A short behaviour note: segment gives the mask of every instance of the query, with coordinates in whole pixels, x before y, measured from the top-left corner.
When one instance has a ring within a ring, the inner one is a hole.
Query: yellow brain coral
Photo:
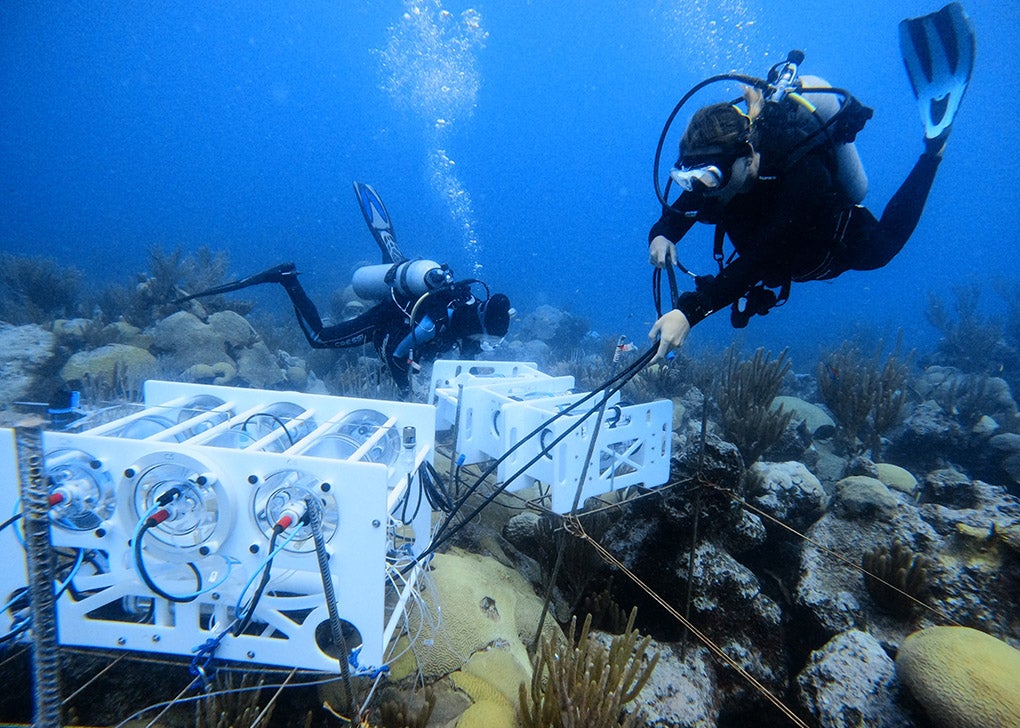
[[[909,635],[903,643],[896,658],[896,665],[899,676],[936,724],[948,728],[1020,727],[1020,651],[985,633],[966,627],[940,626],[924,629]]]
[[[446,675],[460,668],[477,652],[489,649],[503,650],[509,653],[526,675],[530,677],[530,661],[525,645],[534,639],[542,609],[543,601],[520,574],[490,558],[453,549],[448,553],[435,555],[429,577],[432,588],[425,590],[426,613],[423,620],[419,608],[411,618],[411,631],[416,643],[412,650],[407,650],[407,637],[401,637],[393,652],[404,655],[391,665],[391,679],[398,680],[418,669],[426,676]],[[545,630],[559,630],[552,618],[545,621]]]

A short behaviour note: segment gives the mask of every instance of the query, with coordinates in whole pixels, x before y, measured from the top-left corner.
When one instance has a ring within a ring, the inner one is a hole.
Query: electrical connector
[[[307,512],[308,506],[304,499],[298,500],[291,500],[289,504],[283,509],[281,515],[277,520],[274,529],[278,529],[282,532],[293,525],[304,525],[307,521]]]

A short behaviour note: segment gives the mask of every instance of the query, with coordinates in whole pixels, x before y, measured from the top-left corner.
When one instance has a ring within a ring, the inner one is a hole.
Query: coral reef
[[[877,605],[890,612],[908,618],[917,608],[917,602],[922,600],[928,589],[929,571],[934,563],[925,555],[916,553],[898,539],[891,547],[879,546],[865,553],[862,558],[862,566],[867,590]]]
[[[446,675],[460,668],[474,653],[495,645],[510,652],[522,667],[529,670],[530,662],[525,645],[535,638],[543,604],[521,575],[492,559],[454,549],[434,557],[431,575],[432,588],[425,592],[425,614],[420,607],[412,619],[416,624],[421,619],[420,641],[413,652],[407,652],[392,665],[391,674],[396,681],[407,675],[418,672],[426,676]],[[407,647],[405,637],[395,648],[398,654]],[[546,630],[559,631],[554,623],[547,622]]]
[[[424,691],[424,697],[421,705],[416,708],[405,702],[399,702],[394,700],[384,701],[380,706],[380,719],[381,728],[426,728],[436,704],[436,698],[435,691],[430,687],[426,687]]]
[[[867,359],[856,345],[846,344],[828,355],[818,366],[818,384],[824,403],[834,414],[843,445],[852,452],[870,451],[877,457],[882,435],[898,422],[907,394],[906,386],[908,366],[899,356],[899,344],[882,363],[880,342],[872,359]]]
[[[576,638],[576,618],[571,620],[566,647],[544,637],[534,661],[530,692],[522,682],[520,687],[521,721],[524,728],[605,728],[636,725],[636,715],[632,714],[620,720],[623,706],[636,698],[651,675],[659,659],[659,654],[654,652],[646,662],[645,654],[651,642],[651,637],[641,638],[637,630],[633,629],[636,610],[632,610],[624,633],[612,638],[607,648],[590,634],[591,618],[589,614]]]
[[[940,626],[927,628],[909,635],[902,644],[896,658],[896,669],[901,678],[935,724],[947,728],[987,728],[991,726],[1020,726],[1020,651],[986,633],[966,627],[954,626]]]
[[[1013,354],[1003,341],[1002,325],[981,314],[979,307],[981,296],[981,287],[975,282],[953,287],[954,301],[952,308],[941,298],[934,293],[929,295],[924,316],[940,333],[937,358],[939,363],[957,367],[968,373],[991,373],[1002,368],[1006,360],[1013,358]]]
[[[753,463],[770,447],[778,442],[794,414],[781,407],[773,408],[772,404],[779,391],[780,385],[791,367],[785,350],[776,359],[759,347],[751,360],[741,360],[735,350],[730,351],[717,388],[717,398],[722,415],[722,423],[727,438],[737,446],[747,466]]]
[[[82,303],[82,272],[61,264],[52,258],[20,256],[0,252],[0,321],[15,325],[48,323],[52,319],[76,315]]]

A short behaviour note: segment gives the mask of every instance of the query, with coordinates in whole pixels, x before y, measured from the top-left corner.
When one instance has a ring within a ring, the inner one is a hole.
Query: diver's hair
[[[736,106],[727,102],[714,104],[700,109],[693,115],[680,142],[680,157],[711,155],[741,155],[749,142],[753,142],[754,121],[761,112],[764,105],[763,95],[756,89],[747,86],[744,90],[744,99],[748,107],[746,114]]]

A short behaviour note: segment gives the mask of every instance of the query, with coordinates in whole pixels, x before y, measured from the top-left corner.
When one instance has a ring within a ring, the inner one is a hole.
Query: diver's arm
[[[688,215],[686,211],[688,200],[682,195],[669,210],[664,210],[662,215],[652,227],[649,233],[649,263],[658,268],[664,268],[677,264],[676,243],[688,232],[695,222],[695,217]]]

